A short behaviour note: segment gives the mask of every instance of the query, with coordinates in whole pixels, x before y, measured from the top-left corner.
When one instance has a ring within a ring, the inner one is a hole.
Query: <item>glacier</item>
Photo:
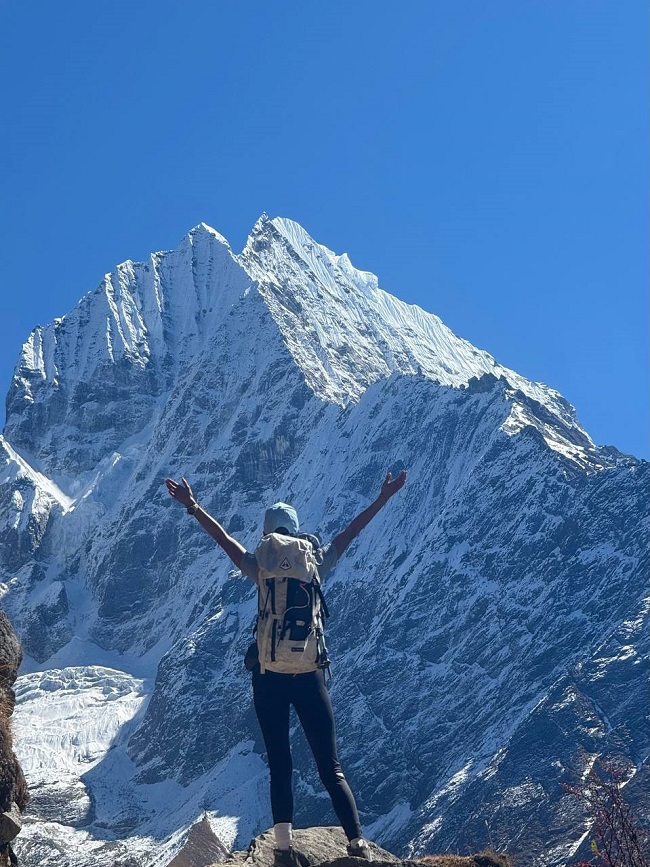
[[[254,588],[166,494],[163,478],[186,475],[202,505],[250,549],[259,537],[263,507],[279,498],[296,504],[304,527],[328,540],[373,498],[386,471],[409,468],[409,483],[353,544],[327,583],[334,676],[331,687],[344,767],[358,798],[363,823],[378,843],[399,852],[468,851],[492,842],[515,853],[522,864],[561,865],[581,847],[587,821],[562,791],[592,756],[616,754],[636,769],[630,791],[641,791],[648,774],[642,684],[647,674],[648,463],[594,443],[563,396],[545,384],[530,382],[450,331],[437,317],[384,292],[377,277],[316,242],[294,221],[262,215],[239,255],[205,223],[191,230],[177,249],[119,265],[67,315],[33,331],[23,347],[7,398],[7,420],[0,442],[0,593],[28,654],[17,687],[16,746],[35,797],[17,848],[26,865],[165,865],[179,849],[190,826],[204,814],[223,843],[240,846],[270,823],[265,764],[242,660],[255,612]],[[332,818],[301,733],[295,730],[297,823],[325,824]]]

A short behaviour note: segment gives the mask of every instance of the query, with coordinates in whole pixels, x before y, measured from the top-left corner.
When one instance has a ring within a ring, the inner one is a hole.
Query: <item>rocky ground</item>
[[[350,857],[345,854],[347,841],[343,832],[339,827],[314,827],[294,830],[294,846],[306,855],[319,867],[363,867],[367,863],[362,859]],[[408,867],[420,867],[424,864],[434,867],[510,867],[511,863],[507,856],[486,852],[471,856],[449,855],[434,855],[416,860],[402,860],[390,852],[372,843],[373,867],[394,867],[399,864]],[[222,867],[274,867],[274,848],[272,831],[268,831],[254,838],[247,850],[233,853],[221,862]],[[199,867],[199,861],[194,863],[188,862],[186,867]]]

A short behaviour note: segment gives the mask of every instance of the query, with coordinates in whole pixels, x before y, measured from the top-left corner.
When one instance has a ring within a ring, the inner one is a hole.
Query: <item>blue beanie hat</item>
[[[264,535],[271,533],[282,527],[294,534],[298,534],[299,530],[299,523],[296,510],[291,506],[282,502],[278,502],[269,507],[265,513],[263,528]]]

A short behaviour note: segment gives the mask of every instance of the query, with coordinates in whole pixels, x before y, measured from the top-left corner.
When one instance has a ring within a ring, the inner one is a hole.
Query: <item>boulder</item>
[[[346,854],[347,839],[341,828],[336,826],[302,828],[293,830],[293,845],[317,864],[331,864],[345,861],[356,867],[363,864],[363,859],[349,858]],[[232,853],[223,863],[223,867],[274,867],[274,838],[272,828],[254,838],[246,851]],[[401,860],[375,844],[371,844],[372,852],[376,861],[393,866]]]
[[[212,830],[208,818],[206,815],[191,828],[183,848],[169,864],[168,867],[204,867],[209,862],[219,863],[228,857],[228,850]]]

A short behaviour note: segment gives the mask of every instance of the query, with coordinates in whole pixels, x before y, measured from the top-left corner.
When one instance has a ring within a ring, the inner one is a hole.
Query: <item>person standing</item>
[[[258,588],[257,658],[252,665],[254,706],[265,744],[269,764],[271,805],[274,823],[275,859],[279,867],[307,867],[309,859],[292,845],[293,800],[290,740],[290,708],[295,709],[316,762],[320,777],[330,796],[334,810],[349,841],[348,855],[370,859],[370,846],[363,836],[355,800],[339,763],[332,706],[326,685],[324,669],[329,665],[322,635],[323,604],[320,583],[333,568],[353,540],[404,485],[408,473],[404,469],[395,479],[388,473],[375,500],[325,546],[306,534],[301,534],[297,511],[287,503],[275,503],[265,511],[262,540],[255,552],[249,552],[199,505],[188,482],[183,478],[180,484],[169,478],[165,480],[168,491],[218,544],[241,571],[255,582]],[[287,612],[292,612],[294,619],[290,621]]]

